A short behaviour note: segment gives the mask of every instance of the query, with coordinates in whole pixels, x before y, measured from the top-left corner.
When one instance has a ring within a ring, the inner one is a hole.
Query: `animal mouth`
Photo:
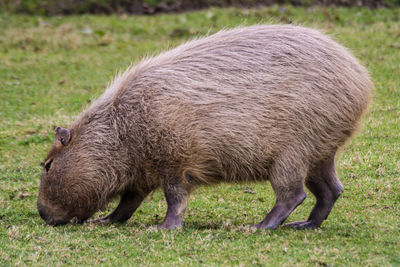
[[[74,217],[69,221],[73,224],[82,224],[84,223],[86,219],[79,219],[78,217]]]
[[[39,201],[38,200],[37,205],[38,211],[40,216],[45,222],[46,224],[54,226],[59,226],[67,224],[71,222],[71,223],[80,224],[84,222],[86,220],[84,219],[80,219],[76,217],[75,217],[71,219],[71,217],[61,218],[55,218],[51,215],[43,204]]]
[[[69,223],[69,220],[53,220],[49,221],[46,221],[47,224],[54,226],[59,226],[64,225]]]

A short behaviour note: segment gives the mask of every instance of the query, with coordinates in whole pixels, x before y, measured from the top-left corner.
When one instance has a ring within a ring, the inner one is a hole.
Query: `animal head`
[[[59,225],[68,223],[72,218],[76,218],[81,222],[93,215],[98,209],[99,202],[98,185],[94,181],[96,174],[93,170],[96,168],[96,163],[87,151],[84,148],[91,145],[81,139],[76,131],[58,127],[55,130],[55,141],[45,160],[42,164],[43,168],[39,191],[37,206],[40,215],[46,223],[53,225]]]

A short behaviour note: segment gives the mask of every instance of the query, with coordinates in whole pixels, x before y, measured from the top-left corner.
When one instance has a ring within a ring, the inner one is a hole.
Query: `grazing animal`
[[[212,185],[222,182],[245,182],[269,180],[276,195],[276,203],[272,209],[256,227],[273,229],[279,226],[306,197],[304,185],[315,195],[316,203],[307,220],[288,224],[296,228],[317,228],[326,219],[343,188],[336,175],[334,161],[336,152],[357,129],[361,116],[367,108],[373,86],[367,72],[347,50],[317,30],[288,25],[258,25],[221,31],[207,37],[188,42],[152,58],[145,59],[116,78],[104,93],[67,129],[56,127],[55,142],[44,163],[37,204],[40,215],[49,225],[67,224],[73,217],[84,222],[116,196],[121,197],[118,207],[110,214],[96,222],[123,222],[129,219],[147,195],[157,188],[162,187],[168,206],[166,216],[160,227],[169,229],[181,227],[190,192],[198,185]]]

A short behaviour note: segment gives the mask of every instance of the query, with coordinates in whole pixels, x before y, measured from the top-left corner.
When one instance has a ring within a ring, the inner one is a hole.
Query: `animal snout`
[[[47,222],[49,220],[50,216],[45,208],[39,200],[37,203],[37,206],[39,214],[43,220]]]
[[[55,226],[67,224],[69,221],[70,220],[65,220],[59,219],[55,220],[49,213],[45,206],[39,201],[38,200],[37,205],[38,211],[40,216],[47,224]]]

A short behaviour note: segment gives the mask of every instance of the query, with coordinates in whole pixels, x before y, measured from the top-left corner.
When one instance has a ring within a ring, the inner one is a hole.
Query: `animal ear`
[[[55,137],[58,142],[60,142],[63,146],[67,146],[68,144],[71,139],[71,134],[69,130],[64,128],[62,128],[58,126],[55,130]]]

